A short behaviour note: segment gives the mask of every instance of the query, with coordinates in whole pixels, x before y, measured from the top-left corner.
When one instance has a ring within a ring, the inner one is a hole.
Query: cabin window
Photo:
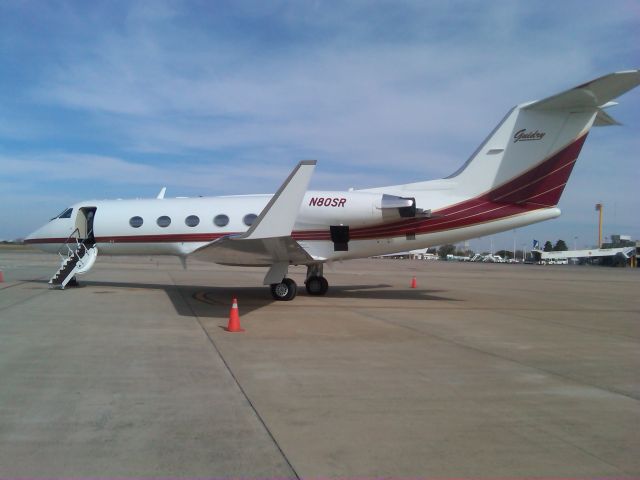
[[[198,225],[200,220],[199,221],[199,217],[195,215],[191,215],[185,218],[185,224],[190,227],[194,227]]]
[[[243,221],[245,225],[250,226],[253,224],[257,217],[257,215],[255,214],[248,214],[244,216]]]
[[[171,224],[171,218],[167,216],[160,216],[157,220],[158,227],[159,226],[164,228],[167,227]]]
[[[129,221],[130,225],[134,228],[138,228],[143,225],[143,218],[139,216],[133,216]]]
[[[223,227],[227,225],[229,222],[229,217],[224,214],[220,214],[215,217],[213,221],[215,225],[219,227]]]

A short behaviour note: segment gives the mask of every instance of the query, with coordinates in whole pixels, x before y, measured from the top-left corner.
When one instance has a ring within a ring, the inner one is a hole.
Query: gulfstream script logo
[[[545,136],[545,132],[540,132],[536,129],[535,131],[526,131],[526,129],[521,129],[514,134],[514,143],[521,141],[525,141],[540,140]]]

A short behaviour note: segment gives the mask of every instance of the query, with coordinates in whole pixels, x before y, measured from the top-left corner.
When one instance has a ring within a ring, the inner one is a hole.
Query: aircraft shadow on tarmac
[[[287,306],[301,306],[307,308],[323,308],[318,302],[331,305],[332,299],[376,300],[397,301],[460,301],[454,298],[437,295],[445,290],[405,289],[392,289],[390,284],[362,285],[332,285],[326,296],[309,296],[302,285],[298,297],[291,302],[281,302],[274,300],[267,287],[218,287],[207,285],[185,285],[95,281],[94,280],[81,281],[79,288],[89,287],[115,289],[143,289],[164,290],[179,316],[227,318],[233,297],[237,297],[241,313],[248,313],[270,305]],[[98,294],[113,293],[108,291],[96,290],[92,292]],[[316,300],[313,304],[302,303],[307,299]]]

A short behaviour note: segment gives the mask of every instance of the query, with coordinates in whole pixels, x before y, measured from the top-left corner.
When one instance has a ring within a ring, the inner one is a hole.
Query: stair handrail
[[[67,249],[67,258],[72,255],[76,251],[69,247],[68,243],[71,238],[78,232],[78,237],[74,237],[76,242],[76,248],[78,248],[80,244],[79,239],[80,232],[77,226],[72,232],[59,247],[57,252],[63,262],[66,258],[62,255],[61,251],[65,246]]]
[[[93,226],[91,229],[87,231],[86,238],[85,240],[89,240],[92,235],[94,235],[94,231]],[[93,242],[95,243],[95,236]]]

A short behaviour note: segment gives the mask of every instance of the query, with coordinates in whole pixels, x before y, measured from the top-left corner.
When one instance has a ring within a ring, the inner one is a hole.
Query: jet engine
[[[301,208],[298,223],[300,227],[325,227],[329,225],[341,225],[353,227],[359,227],[395,221],[405,218],[429,216],[429,212],[417,208],[415,198],[376,193],[350,191],[346,192],[324,191],[309,191],[306,195]]]

